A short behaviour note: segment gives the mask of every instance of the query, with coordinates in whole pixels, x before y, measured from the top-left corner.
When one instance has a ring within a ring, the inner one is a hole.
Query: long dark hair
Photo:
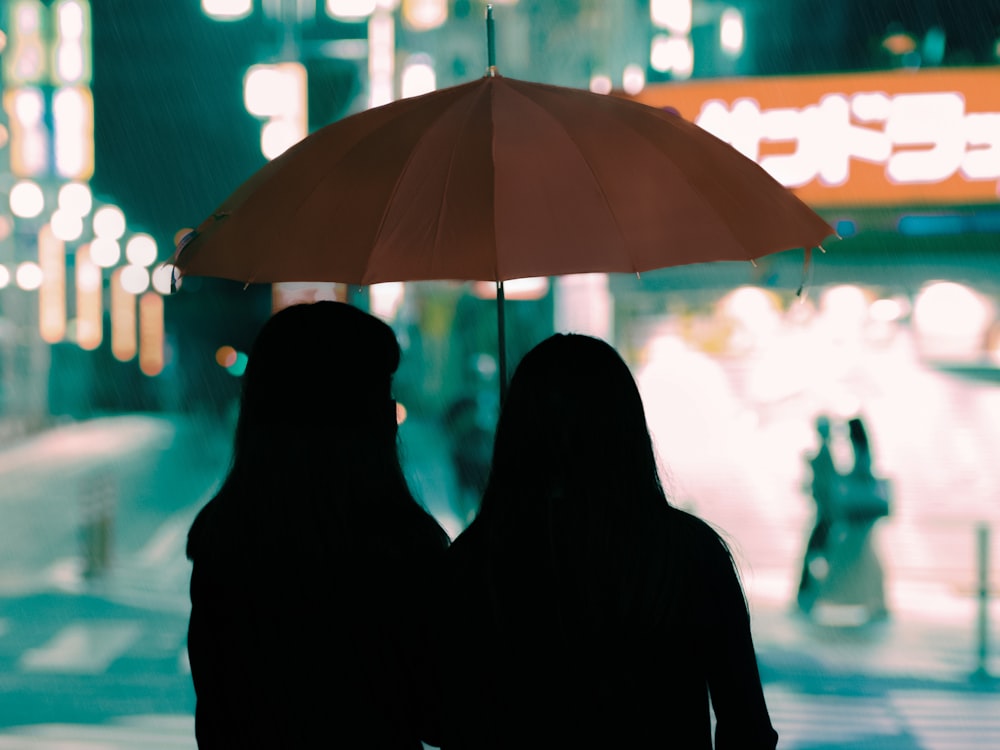
[[[557,635],[582,628],[592,635],[642,621],[652,628],[670,616],[676,569],[664,556],[683,555],[683,536],[672,521],[681,512],[670,508],[661,484],[640,394],[629,369],[617,352],[604,341],[583,335],[558,334],[543,341],[525,356],[515,372],[498,424],[491,472],[477,523],[485,527],[489,541],[489,557],[498,618],[510,623],[522,615],[541,625],[548,618]],[[521,602],[511,610],[509,601]],[[531,612],[516,612],[522,606]]]
[[[334,549],[346,550],[357,537],[377,526],[433,522],[412,496],[398,457],[395,403],[391,393],[392,377],[400,361],[400,348],[389,325],[350,305],[326,301],[288,307],[275,314],[261,329],[251,351],[244,378],[231,468],[209,512],[216,522],[202,521],[213,529],[211,545],[223,556],[254,559],[269,548],[279,556],[322,558]]]

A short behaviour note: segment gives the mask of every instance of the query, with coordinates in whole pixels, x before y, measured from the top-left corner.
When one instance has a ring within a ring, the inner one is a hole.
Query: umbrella
[[[501,390],[506,382],[502,281],[516,278],[594,272],[641,272],[677,265],[720,260],[750,260],[780,250],[817,247],[834,230],[758,165],[721,140],[675,114],[623,98],[503,77],[495,69],[491,7],[487,12],[489,67],[484,78],[364,111],[319,129],[254,173],[182,242],[173,261],[180,274],[221,277],[246,282],[325,281],[361,285],[392,281],[475,280],[497,282]]]

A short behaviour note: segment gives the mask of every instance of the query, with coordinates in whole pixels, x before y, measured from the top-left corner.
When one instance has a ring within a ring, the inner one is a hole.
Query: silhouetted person
[[[221,489],[199,514],[188,536],[188,555],[193,562],[188,650],[196,695],[196,732],[199,748],[421,748],[420,740],[440,744],[440,688],[427,619],[447,543],[446,534],[411,496],[398,459],[396,411],[390,384],[401,354],[391,328],[356,308],[337,302],[321,302],[282,309],[263,326],[251,351],[244,379],[231,468]]]
[[[811,493],[816,506],[815,522],[806,546],[798,593],[798,604],[805,613],[810,611],[828,571],[828,548],[830,532],[834,517],[834,497],[840,477],[833,460],[830,448],[830,423],[827,417],[821,416],[816,419],[816,429],[820,442],[816,454],[810,458],[811,480]]]
[[[554,335],[530,351],[516,369],[498,424],[491,472],[479,516],[453,544],[447,558],[449,644],[445,675],[445,748],[615,748],[656,747],[701,750],[712,747],[709,695],[717,717],[716,748],[774,749],[777,738],[767,713],[751,635],[748,609],[729,550],[717,533],[701,520],[669,505],[661,486],[640,395],[627,365],[608,343],[581,335]]]
[[[867,432],[860,417],[848,421],[848,429],[854,457],[852,469],[843,478],[840,496],[835,504],[833,524],[830,535],[830,569],[820,593],[820,601],[828,605],[845,606],[860,610],[858,615],[848,618],[848,624],[859,624],[884,618],[887,614],[884,586],[884,574],[872,540],[872,532],[877,521],[888,514],[888,500],[885,496],[885,484],[878,481],[872,471],[872,454]]]

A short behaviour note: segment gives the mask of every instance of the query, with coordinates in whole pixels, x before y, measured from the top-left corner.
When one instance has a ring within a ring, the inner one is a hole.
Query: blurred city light
[[[597,74],[592,77],[589,85],[590,91],[599,94],[610,94],[613,89],[613,84],[611,78],[604,74]]]
[[[113,205],[106,205],[98,209],[93,215],[93,229],[96,236],[103,239],[118,240],[124,235],[126,228],[126,222],[124,214],[121,209]]]
[[[257,117],[270,117],[279,115],[299,107],[295,91],[296,67],[273,65],[254,65],[249,68],[244,78],[244,100],[247,111]]]
[[[47,343],[57,343],[65,337],[67,320],[66,305],[66,263],[64,242],[55,235],[52,227],[43,227],[38,233],[38,248],[39,266],[41,273],[41,283],[38,288],[39,296],[39,331],[41,339]]]
[[[45,108],[44,95],[40,89],[32,87],[24,87],[3,92],[4,109],[10,114],[9,127],[10,155],[11,172],[19,176],[39,176],[47,170],[49,155],[49,134],[44,122]]]
[[[360,20],[371,16],[375,10],[377,5],[376,0],[326,0],[325,7],[326,11],[331,17],[346,20]]]
[[[634,64],[629,64],[624,68],[622,79],[622,87],[625,92],[630,95],[638,94],[644,87],[646,82],[645,71],[642,66]]]
[[[156,260],[158,252],[157,245],[153,237],[144,233],[139,233],[130,238],[126,245],[125,255],[129,263],[140,266],[148,267],[153,264]]]
[[[549,281],[547,277],[532,277],[508,280],[504,282],[504,295],[506,300],[533,300],[542,298],[547,294],[549,287]],[[491,281],[479,281],[473,283],[472,290],[475,297],[482,299],[495,299],[497,294],[496,283]]]
[[[721,14],[719,39],[721,50],[731,57],[739,56],[743,51],[745,40],[745,27],[742,13],[737,8],[728,8]]]
[[[53,123],[56,173],[61,177],[73,179],[86,179],[92,176],[94,167],[94,122],[92,93],[85,87],[68,87],[57,90],[53,97]]]
[[[26,261],[19,264],[16,271],[15,277],[17,285],[20,289],[28,291],[37,290],[41,285],[43,281],[43,274],[41,268],[37,263],[30,261]]]
[[[167,295],[172,293],[172,283],[175,267],[170,263],[163,263],[155,268],[151,273],[151,282],[153,289],[162,295]],[[177,286],[179,288],[182,280],[178,279]]]
[[[10,36],[17,41],[16,47],[12,45],[5,55],[3,60],[7,82],[15,85],[37,83],[44,77],[46,64],[45,43],[43,37],[42,18],[43,6],[39,0],[17,0],[9,6],[11,23]]]
[[[226,21],[240,20],[248,16],[253,11],[253,0],[201,0],[201,6],[204,13],[209,16],[217,20]]]
[[[119,262],[121,255],[120,245],[117,240],[101,237],[97,237],[90,244],[90,258],[95,265],[104,268],[110,268],[114,266]]]
[[[983,345],[986,339],[986,332],[994,317],[996,306],[966,285],[953,282],[942,281],[926,284],[918,293],[914,301],[912,318],[915,331],[919,337],[923,353],[931,358],[964,361],[975,360],[984,355]]]
[[[402,0],[402,17],[407,26],[417,31],[425,31],[436,28],[444,24],[448,16],[448,0]]]
[[[60,209],[80,217],[86,216],[91,210],[93,203],[91,190],[86,183],[76,182],[70,182],[61,186],[58,193],[58,205]]]
[[[684,79],[689,78],[693,71],[694,59],[694,51],[689,37],[659,35],[655,36],[651,44],[650,63],[653,68],[660,72],[671,72],[675,78]]]
[[[855,328],[859,326],[868,318],[869,304],[864,291],[856,285],[846,284],[831,287],[824,290],[820,296],[820,311],[829,320],[848,328]]]
[[[84,350],[94,350],[100,346],[103,336],[103,278],[101,270],[91,259],[91,245],[87,244],[77,249],[75,261],[76,303],[76,323],[75,328],[77,344]]]
[[[135,357],[138,349],[137,315],[135,294],[125,288],[124,275],[127,267],[119,267],[112,273],[110,281],[110,298],[111,348],[113,356],[120,361],[130,361]]]
[[[288,62],[274,65],[254,65],[249,68],[244,78],[244,102],[249,113],[266,120],[261,129],[261,151],[269,159],[273,159],[306,136],[308,127],[307,116],[308,111],[306,69],[301,63]]]
[[[676,34],[683,35],[690,33],[692,25],[692,0],[650,0],[650,17],[654,26],[667,29]]]
[[[223,368],[228,368],[232,366],[236,363],[238,354],[235,348],[225,344],[217,349],[215,355],[215,359],[218,365]]]
[[[148,269],[142,266],[134,265],[129,264],[121,268],[121,284],[122,288],[134,295],[138,295],[148,290],[150,285],[150,275]]]
[[[395,23],[392,14],[381,8],[378,12],[373,14],[368,22],[368,41],[369,57],[368,62],[369,96],[368,107],[376,107],[389,103],[393,98],[393,82],[396,50]]]
[[[45,202],[43,191],[37,183],[30,181],[21,181],[13,186],[9,195],[10,210],[15,216],[23,218],[33,218],[39,215],[44,210]]]
[[[857,228],[856,224],[853,220],[845,219],[836,221],[835,226],[835,230],[838,236],[842,238],[848,238],[854,236],[857,232]]]
[[[879,322],[891,322],[900,319],[904,313],[904,308],[900,301],[895,299],[882,298],[877,300],[872,303],[869,309],[869,315],[872,320]]]
[[[83,221],[80,216],[70,213],[62,209],[57,209],[52,215],[50,222],[53,232],[59,239],[66,241],[73,241],[77,239],[82,235],[84,227]]]
[[[174,247],[179,246],[184,239],[194,231],[191,227],[185,227],[176,231],[173,237],[173,243]]]
[[[398,309],[404,298],[405,286],[402,282],[387,282],[373,285],[369,288],[369,296],[371,312],[384,320],[391,321],[395,318]]]
[[[139,363],[141,372],[147,376],[152,377],[162,373],[165,363],[164,303],[161,296],[154,292],[148,292],[139,298]]]
[[[71,84],[88,81],[90,77],[89,60],[90,41],[89,36],[89,4],[76,0],[63,0],[55,6],[56,30],[54,78],[58,83]]]
[[[231,365],[225,368],[229,374],[235,377],[241,377],[245,372],[248,361],[248,356],[243,352],[238,351],[235,362]]]
[[[11,275],[9,270],[6,265],[0,264],[0,289],[6,288],[9,284],[11,279]]]
[[[401,75],[401,97],[406,98],[420,95],[434,91],[436,87],[436,75],[431,58],[423,54],[410,56],[403,69]]]
[[[882,47],[893,55],[902,56],[915,51],[917,44],[915,38],[909,33],[896,27],[882,39]]]

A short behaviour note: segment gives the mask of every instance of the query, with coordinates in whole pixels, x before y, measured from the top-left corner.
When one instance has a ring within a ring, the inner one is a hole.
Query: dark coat
[[[196,732],[199,748],[294,748],[335,747],[420,749],[422,740],[440,745],[440,710],[439,679],[428,632],[429,597],[437,583],[447,539],[431,518],[414,506],[412,517],[392,523],[374,519],[368,528],[356,528],[318,549],[303,537],[297,548],[277,523],[244,545],[230,537],[236,532],[252,539],[255,532],[232,522],[238,504],[220,496],[212,500],[198,517],[189,535],[188,553],[193,562],[188,648],[196,696]]]
[[[446,560],[451,604],[446,610],[450,647],[445,666],[445,750],[493,748],[646,747],[711,750],[710,695],[717,719],[716,749],[773,750],[777,741],[764,701],[744,596],[727,548],[715,532],[697,518],[665,505],[656,525],[636,534],[636,544],[647,548],[630,563],[621,563],[622,555],[594,553],[603,560],[581,576],[579,566],[594,563],[573,561],[567,549],[539,518],[520,547],[500,550],[492,543],[489,525],[478,520],[454,542]],[[602,579],[603,570],[633,571]],[[585,593],[590,581],[597,595]]]

